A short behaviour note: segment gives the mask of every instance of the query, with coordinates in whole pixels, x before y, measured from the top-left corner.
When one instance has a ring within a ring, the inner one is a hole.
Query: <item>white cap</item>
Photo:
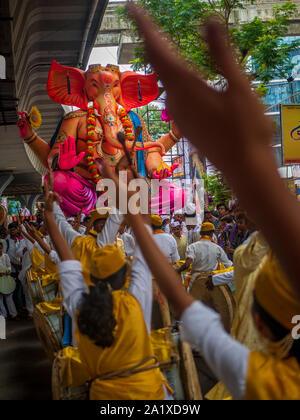
[[[192,217],[196,212],[196,207],[194,203],[192,202],[188,203],[185,207],[184,210],[187,216],[191,215]]]

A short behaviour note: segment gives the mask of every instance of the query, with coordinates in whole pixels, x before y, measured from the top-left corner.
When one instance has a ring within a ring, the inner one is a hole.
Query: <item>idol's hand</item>
[[[85,152],[81,152],[77,157],[76,152],[76,140],[72,137],[69,136],[64,142],[65,143],[60,144],[60,151],[58,165],[59,163],[59,168],[63,170],[69,170],[75,168],[85,155]]]
[[[29,139],[33,134],[33,130],[31,125],[28,119],[28,114],[26,111],[22,111],[17,113],[19,117],[17,124],[19,131],[20,137],[24,139]]]
[[[152,178],[161,180],[164,179],[168,178],[172,176],[174,170],[178,168],[179,164],[177,163],[175,164],[173,164],[170,168],[169,166],[165,164],[163,168],[155,170],[152,173]]]

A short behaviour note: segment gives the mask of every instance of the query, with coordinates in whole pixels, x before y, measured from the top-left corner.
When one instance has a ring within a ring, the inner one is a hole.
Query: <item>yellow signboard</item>
[[[282,159],[284,165],[300,163],[300,105],[281,105],[281,114],[282,136]]]

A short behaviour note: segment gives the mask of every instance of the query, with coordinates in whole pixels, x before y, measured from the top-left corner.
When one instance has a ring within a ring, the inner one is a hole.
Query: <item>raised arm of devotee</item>
[[[139,302],[143,311],[145,321],[149,334],[151,333],[152,304],[153,293],[152,290],[152,275],[148,265],[145,260],[139,246],[136,245],[131,268],[131,276],[130,285],[128,291],[134,295]],[[146,228],[151,232],[150,227]]]
[[[22,225],[19,216],[17,216],[18,229],[19,229],[20,234],[26,238],[29,241],[33,244],[35,243],[35,239],[27,232],[25,224],[23,227]]]
[[[55,203],[59,207],[58,203],[61,201],[57,193],[49,191],[48,183],[46,181],[45,183],[45,220],[49,234],[55,247],[58,254],[61,260],[61,261],[70,260],[75,260],[71,250],[66,240],[61,232],[57,223],[56,222],[54,214],[55,210]]]
[[[38,232],[35,227],[25,222],[24,221],[24,225],[26,229],[32,237],[38,244],[42,250],[48,254],[52,253],[51,252],[51,249],[47,243],[43,240],[38,233]]]
[[[59,202],[54,202],[53,213],[52,213],[56,223],[61,233],[65,239],[70,248],[73,242],[78,236],[82,236],[81,234],[74,229],[73,228],[67,221],[58,203]]]
[[[47,182],[45,184],[45,220],[50,236],[59,256],[61,261],[59,264],[59,275],[61,282],[62,292],[64,299],[64,305],[67,311],[74,321],[83,293],[87,291],[87,288],[83,277],[81,263],[75,259],[65,239],[61,233],[57,225],[53,214],[54,208],[54,204],[60,202],[60,198],[56,193],[49,191]]]
[[[279,176],[273,150],[271,146],[272,130],[271,122],[264,114],[264,107],[251,88],[247,78],[235,61],[232,51],[228,44],[227,36],[220,24],[212,20],[206,23],[206,37],[211,56],[216,63],[220,73],[227,81],[227,90],[217,91],[211,87],[178,55],[154,22],[140,7],[130,4],[127,9],[136,22],[139,30],[145,41],[145,47],[151,64],[156,71],[167,92],[167,103],[168,109],[183,135],[187,138],[222,172],[238,197],[240,202],[263,233],[271,248],[275,251],[293,286],[300,296],[300,270],[298,262],[300,253],[300,205],[285,187]]]
[[[114,214],[110,214],[101,232],[98,234],[97,239],[97,243],[99,247],[102,247],[115,242],[116,236],[120,227],[121,223],[123,219],[123,215],[120,213],[118,209],[114,209],[115,213]]]

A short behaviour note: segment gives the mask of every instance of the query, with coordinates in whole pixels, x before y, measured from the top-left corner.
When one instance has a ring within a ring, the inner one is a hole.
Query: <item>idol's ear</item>
[[[47,87],[47,91],[50,98],[55,102],[66,105],[73,106],[86,110],[87,108],[87,102],[85,94],[84,89],[85,80],[84,71],[79,69],[70,67],[66,67],[61,65],[55,61],[53,61],[50,70],[48,78]]]
[[[155,73],[148,75],[141,75],[137,73],[128,71],[121,74],[121,85],[122,97],[123,101],[126,111],[129,111],[134,108],[143,106],[148,104],[157,98],[159,93],[159,86],[158,88],[157,78]]]

